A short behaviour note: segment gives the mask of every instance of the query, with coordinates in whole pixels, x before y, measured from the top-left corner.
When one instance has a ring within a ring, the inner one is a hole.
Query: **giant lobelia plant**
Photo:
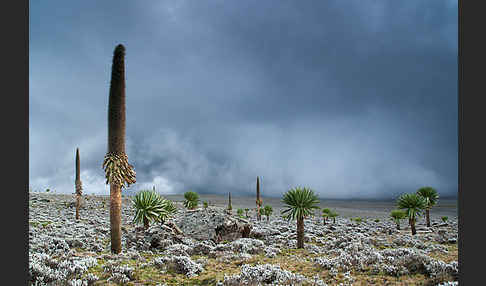
[[[390,214],[391,219],[396,223],[396,229],[399,230],[400,230],[400,220],[401,220],[407,217],[407,213],[401,210],[392,210]]]
[[[282,201],[285,205],[286,209],[282,211],[282,215],[283,213],[288,221],[295,219],[297,220],[297,248],[304,249],[304,218],[310,215],[314,211],[312,210],[318,208],[319,199],[311,189],[307,188],[295,188],[286,192],[283,197]]]
[[[109,97],[108,116],[108,151],[104,159],[103,166],[105,173],[106,183],[110,185],[110,218],[111,252],[117,254],[121,252],[121,203],[122,205],[121,194],[122,188],[125,188],[136,182],[136,174],[132,166],[128,162],[128,158],[125,152],[125,132],[126,116],[125,112],[126,108],[125,101],[125,69],[124,65],[125,49],[126,48],[120,44],[115,47],[113,59]]]
[[[79,148],[76,149],[75,166],[75,183],[76,209],[76,213],[75,217],[77,221],[78,220],[80,219],[79,208],[80,210],[82,191],[82,183],[80,179],[80,165]]]
[[[423,187],[417,190],[417,194],[421,196],[425,199],[426,203],[425,212],[426,219],[426,223],[427,227],[431,227],[430,220],[430,210],[437,202],[439,197],[437,192],[434,188],[430,187]]]
[[[133,222],[138,223],[143,223],[144,228],[147,229],[151,222],[163,222],[170,218],[176,211],[176,209],[172,201],[168,200],[164,198],[159,194],[153,190],[142,190],[136,194],[132,202],[135,209],[135,214]]]
[[[199,195],[196,193],[192,191],[187,191],[189,192],[184,193],[184,199],[185,197],[184,205],[186,208],[191,210],[195,209],[198,205],[200,200],[199,199]]]
[[[263,203],[263,202],[260,196],[260,183],[259,178],[257,175],[256,190],[256,196],[257,214],[257,220],[260,221],[261,219],[261,213],[260,209]]]
[[[230,215],[232,212],[232,206],[231,197],[231,193],[229,193],[228,196],[228,205],[227,210]]]
[[[404,210],[409,220],[409,224],[411,228],[412,235],[416,235],[416,228],[415,226],[417,218],[426,207],[427,206],[426,201],[423,197],[417,194],[413,193],[413,194],[408,193],[400,196],[397,200],[397,205],[398,209]]]

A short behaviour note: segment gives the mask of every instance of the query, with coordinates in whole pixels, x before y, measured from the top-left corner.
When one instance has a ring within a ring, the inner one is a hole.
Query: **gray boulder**
[[[212,208],[205,210],[197,210],[184,213],[177,217],[177,218],[174,222],[179,228],[183,234],[199,241],[206,241],[210,240],[218,243],[222,241],[233,241],[242,237],[249,237],[252,227],[251,223],[249,221],[236,217],[227,214],[222,210]]]

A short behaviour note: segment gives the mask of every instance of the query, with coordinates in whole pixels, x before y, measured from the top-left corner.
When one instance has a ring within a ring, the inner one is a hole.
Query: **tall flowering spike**
[[[76,173],[75,182],[80,181],[80,163],[79,152],[79,148],[77,148],[76,151],[76,163],[75,170],[76,168]]]
[[[76,206],[76,219],[79,219],[79,210],[81,202],[82,188],[82,183],[80,179],[80,165],[79,148],[76,149],[75,168],[75,186]]]
[[[228,196],[229,200],[228,205],[228,210],[231,211],[232,209],[231,194],[230,192],[229,194],[229,198]]]
[[[124,62],[125,50],[124,46],[120,44],[115,49],[113,59],[109,98],[108,115],[108,152],[105,157],[103,164],[105,171],[106,183],[119,185],[122,188],[136,182],[136,173],[128,162],[127,156],[125,152],[125,135],[126,115],[125,92],[125,71]]]
[[[259,205],[260,205],[260,191],[259,178],[257,175],[256,190],[256,204]]]
[[[257,175],[256,189],[256,193],[257,199],[256,197],[257,213],[257,219],[260,220],[261,220],[260,208],[262,204],[262,201],[260,197],[260,187],[259,178]]]
[[[125,130],[126,118],[125,113],[126,109],[125,104],[125,71],[124,62],[125,50],[124,46],[120,44],[115,48],[113,58],[109,97],[108,118],[108,151],[103,163],[103,168],[105,169],[106,183],[110,185],[110,217],[111,251],[116,254],[121,253],[121,189],[126,185],[128,186],[136,182],[136,174],[129,162],[125,150]]]
[[[121,154],[125,154],[125,130],[126,120],[125,89],[125,64],[124,66],[125,48],[123,45],[119,44],[115,49],[113,58],[111,79],[109,96],[108,119],[108,153]]]

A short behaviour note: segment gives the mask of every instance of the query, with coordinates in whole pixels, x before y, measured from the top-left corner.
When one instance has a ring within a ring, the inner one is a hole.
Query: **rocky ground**
[[[105,196],[85,196],[80,220],[76,221],[73,195],[61,195],[30,193],[29,206],[29,272],[31,285],[457,285],[458,276],[457,217],[449,217],[448,223],[443,223],[436,217],[432,216],[433,227],[425,228],[423,218],[418,221],[418,234],[412,237],[404,219],[401,231],[396,230],[394,223],[384,216],[365,219],[361,224],[342,216],[323,224],[322,219],[310,218],[305,220],[305,249],[296,249],[296,224],[281,219],[278,214],[271,216],[269,220],[255,221],[255,212],[249,211],[250,218],[238,218],[234,209],[232,215],[226,214],[222,206],[211,206],[206,210],[187,211],[178,203],[178,210],[174,219],[164,224],[155,224],[146,230],[132,222],[134,211],[128,198],[123,198],[122,223],[122,254],[116,255],[110,254],[109,231],[109,198]]]

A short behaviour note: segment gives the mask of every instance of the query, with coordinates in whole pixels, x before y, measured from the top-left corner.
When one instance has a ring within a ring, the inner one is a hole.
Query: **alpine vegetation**
[[[232,208],[231,197],[231,193],[228,193],[228,208],[227,206],[228,213],[232,214],[230,213],[232,213]]]
[[[265,215],[264,208],[260,208],[259,211],[259,215],[261,216]]]
[[[164,208],[165,212],[160,216],[159,215],[159,219],[161,223],[165,223],[166,221],[174,216],[177,211],[177,208],[173,201],[164,198]]]
[[[125,65],[124,67],[125,47],[120,44],[114,50],[110,88],[109,96],[108,117],[108,151],[104,159],[103,167],[105,171],[106,183],[110,185],[110,217],[111,251],[116,254],[121,253],[121,206],[122,202],[121,197],[122,188],[127,187],[136,182],[136,174],[132,166],[128,162],[128,158],[125,152],[125,126],[126,122],[125,105]]]
[[[263,212],[266,217],[267,217],[267,221],[269,221],[269,219],[272,213],[273,213],[273,209],[270,205],[266,205],[263,210],[264,210]]]
[[[426,208],[427,203],[425,199],[421,196],[416,194],[403,194],[398,198],[397,203],[398,208],[404,210],[409,220],[409,224],[411,228],[412,235],[416,235],[416,228],[415,226],[417,218],[421,213],[424,208]]]
[[[334,224],[323,225],[320,220],[304,219],[306,225],[296,231],[294,218],[298,220],[316,209],[317,199],[300,189],[300,196],[289,191],[282,205],[272,204],[272,208],[278,212],[287,208],[286,220],[276,216],[267,223],[261,223],[254,216],[247,219],[227,214],[227,198],[224,194],[208,209],[180,210],[182,203],[163,199],[167,206],[160,208],[162,197],[154,191],[142,190],[132,198],[125,197],[122,210],[123,231],[122,244],[124,251],[117,255],[110,255],[110,234],[109,209],[101,206],[111,198],[107,196],[92,196],[86,203],[83,219],[76,222],[65,219],[70,208],[62,207],[72,201],[72,195],[29,193],[29,255],[32,259],[29,264],[30,285],[93,285],[105,285],[117,283],[145,284],[154,281],[167,285],[207,284],[212,285],[247,285],[253,283],[264,285],[280,284],[305,285],[386,285],[422,284],[431,285],[457,280],[457,218],[449,216],[448,224],[443,224],[439,216],[431,216],[431,228],[425,228],[425,219],[417,224],[417,235],[411,236],[409,232],[397,231],[395,222],[385,218],[390,216],[388,209],[383,209],[357,225],[354,220],[360,209],[343,207]],[[161,214],[172,213],[172,216],[152,215],[159,210]],[[150,220],[148,227],[143,227],[144,217]],[[142,206],[137,207],[134,202],[138,197]],[[303,248],[295,249],[302,241],[306,243]],[[251,197],[246,204],[253,204]],[[234,206],[241,203],[233,200]]]
[[[263,202],[260,196],[260,183],[259,178],[257,175],[256,188],[256,195],[257,217],[258,221],[262,220],[261,219],[261,216],[260,209],[263,203]]]
[[[329,216],[331,212],[332,211],[328,208],[323,208],[322,210],[323,224],[326,224],[327,223],[327,219]]]
[[[354,219],[355,222],[359,224],[363,222],[363,219],[360,217],[358,217]]]
[[[75,168],[76,175],[75,176],[75,186],[76,206],[76,220],[79,220],[80,217],[79,212],[81,202],[82,190],[82,183],[80,177],[80,165],[79,148],[76,148]]]
[[[285,205],[286,209],[281,213],[288,214],[287,219],[290,220],[297,219],[297,248],[304,248],[304,217],[309,216],[312,210],[317,208],[319,201],[317,197],[311,189],[307,188],[301,188],[297,187],[286,192],[284,195],[282,200]]]
[[[430,227],[430,210],[437,202],[439,197],[437,192],[434,188],[430,187],[424,187],[417,190],[417,194],[421,196],[425,199],[426,205],[425,209],[426,223],[427,227]]]
[[[329,217],[333,219],[333,223],[337,222],[336,221],[336,217],[337,217],[340,215],[336,212],[332,211],[328,214],[328,218]]]
[[[199,196],[197,193],[190,191],[187,192],[183,194],[185,199],[184,203],[184,207],[191,210],[195,209],[197,207],[199,203]]]
[[[176,210],[176,209],[172,202],[164,198],[159,194],[154,191],[146,190],[142,190],[136,194],[132,202],[136,210],[136,212],[133,221],[136,223],[143,223],[144,228],[148,229],[150,222],[162,222],[172,216]]]
[[[250,285],[301,285],[305,282],[315,282],[313,281],[308,281],[305,276],[281,269],[279,265],[264,264],[251,266],[253,265],[245,264],[241,267],[241,273],[233,275],[225,275],[223,285],[227,286]]]
[[[400,210],[392,210],[390,214],[391,219],[396,223],[396,226],[397,230],[400,230],[400,220],[401,220],[407,217],[407,215],[404,211]]]

